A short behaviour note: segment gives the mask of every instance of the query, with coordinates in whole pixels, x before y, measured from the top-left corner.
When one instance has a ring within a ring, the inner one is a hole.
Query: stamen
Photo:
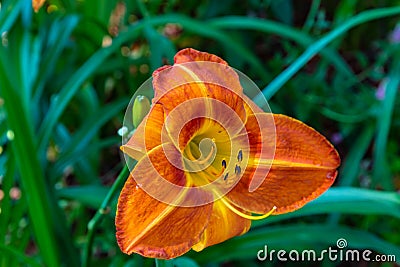
[[[242,150],[239,150],[237,157],[238,162],[241,162],[243,159],[243,154]]]
[[[235,168],[235,174],[239,175],[241,172],[241,167],[238,165],[236,165]]]
[[[225,174],[223,179],[226,180],[228,177],[229,173],[227,173]]]
[[[276,206],[272,206],[274,207],[267,213],[259,216],[249,215],[242,212],[237,209],[231,205],[228,201],[223,198],[219,199],[233,212],[239,216],[245,218],[245,219],[256,220],[260,220],[265,218],[269,216],[274,213],[277,208]]]
[[[214,149],[214,144],[211,148],[211,151],[210,152],[205,159],[198,161],[198,164],[203,164],[208,162],[209,160],[213,155]]]
[[[191,149],[186,149],[185,152],[188,160],[190,160],[186,163],[190,166],[194,166],[192,170],[196,170],[198,167],[199,162],[200,164],[204,161],[207,161],[207,159],[200,161],[192,154]],[[216,176],[221,176],[224,171],[224,170],[219,171],[214,167],[211,165],[210,165],[206,168],[209,168],[212,174]],[[213,146],[211,151],[207,158],[209,159],[212,156],[213,152],[214,146]],[[191,143],[189,145],[194,147],[195,145]]]
[[[222,167],[225,168],[226,168],[227,164],[225,159],[223,159],[222,162]]]

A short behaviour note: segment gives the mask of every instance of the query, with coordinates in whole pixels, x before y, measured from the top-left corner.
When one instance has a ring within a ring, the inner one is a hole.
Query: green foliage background
[[[346,238],[349,248],[373,250],[377,254],[393,254],[400,263],[400,103],[398,95],[400,78],[400,25],[400,0],[340,1],[321,0],[299,1],[284,0],[216,1],[155,0],[151,1],[48,0],[38,13],[34,13],[29,0],[2,0],[0,15],[0,215],[0,266],[234,266],[295,265],[289,262],[261,262],[256,259],[257,252],[266,245],[271,249],[313,249],[320,251],[330,246],[335,248],[338,238]],[[127,174],[119,153],[120,139],[116,132],[122,125],[124,111],[131,96],[156,68],[172,61],[177,50],[190,47],[219,55],[254,80],[263,91],[274,113],[283,113],[297,118],[314,127],[334,143],[340,152],[343,162],[334,188],[299,211],[254,223],[249,233],[197,253],[191,252],[180,258],[169,261],[159,261],[121,254],[116,244],[114,222],[116,199]],[[341,263],[327,260],[312,265],[335,266]],[[381,263],[368,263],[374,267]]]

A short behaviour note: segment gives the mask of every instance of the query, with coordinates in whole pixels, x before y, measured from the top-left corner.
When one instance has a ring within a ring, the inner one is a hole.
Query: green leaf
[[[400,219],[400,195],[394,192],[383,192],[372,190],[347,187],[339,187],[330,189],[318,198],[312,201],[300,209],[296,211],[289,213],[275,216],[271,216],[263,220],[253,222],[253,227],[259,227],[268,224],[298,217],[319,214],[327,214],[337,212],[347,214],[356,214],[367,215],[371,214],[382,215],[389,215]]]
[[[153,18],[148,18],[145,22],[141,21],[129,27],[126,32],[122,32],[115,38],[110,46],[100,49],[73,74],[65,85],[58,94],[54,96],[51,103],[48,111],[39,129],[39,150],[44,151],[56,124],[56,123],[71,100],[80,88],[86,79],[92,75],[96,70],[111,54],[119,49],[122,44],[129,40],[132,40],[139,36],[144,27],[147,23],[151,25],[157,25],[167,23],[180,23],[187,31],[207,37],[218,41],[230,48],[238,55],[246,59],[255,69],[261,77],[265,78],[266,74],[260,61],[256,58],[252,52],[239,43],[234,41],[227,35],[211,26],[205,28],[204,22],[200,22],[181,15],[166,15]]]
[[[259,95],[254,99],[256,103],[261,103],[261,99],[263,96],[268,100],[291,78],[312,58],[316,55],[331,42],[354,27],[363,23],[374,20],[386,17],[395,15],[400,14],[400,7],[390,7],[388,8],[376,9],[365,11],[355,16],[343,23],[335,29],[330,32],[310,46],[301,56],[286,69],[282,72],[267,86],[262,90],[262,94]]]
[[[13,263],[23,263],[28,265],[29,266],[37,267],[41,267],[42,265],[38,263],[38,262],[27,256],[22,252],[15,249],[13,247],[4,245],[0,243],[0,249],[1,253],[0,254],[7,255],[8,257],[13,259]]]
[[[103,186],[97,185],[89,185],[87,186],[81,186],[69,187],[60,189],[56,192],[59,198],[64,198],[80,202],[84,205],[95,209],[99,208],[103,200],[106,196],[109,190],[109,188]]]
[[[176,267],[199,267],[199,265],[192,259],[188,257],[178,257],[180,258],[173,259],[173,266]]]
[[[19,14],[23,5],[23,1],[16,1],[10,0],[8,1],[2,1],[2,3],[0,15],[0,34],[3,34],[3,32],[8,31],[12,28],[12,26],[18,17]]]
[[[381,103],[381,108],[377,118],[377,131],[375,143],[373,174],[373,185],[380,185],[387,190],[393,190],[394,188],[392,177],[390,173],[390,168],[386,156],[387,142],[389,134],[396,97],[397,92],[400,84],[400,55],[394,56],[394,62],[391,69],[386,87],[385,97]]]
[[[14,138],[10,142],[12,152],[15,157],[15,162],[20,176],[21,186],[29,203],[28,208],[29,219],[34,231],[37,244],[43,258],[44,263],[48,266],[58,266],[60,262],[70,265],[77,265],[78,259],[70,255],[75,255],[73,244],[70,238],[67,234],[65,222],[56,204],[53,191],[44,181],[44,174],[39,160],[36,139],[34,133],[30,102],[26,102],[26,92],[30,92],[31,88],[21,90],[20,85],[18,82],[18,77],[26,77],[21,73],[25,68],[25,66],[20,66],[16,63],[25,64],[28,62],[28,54],[24,52],[20,54],[27,46],[26,42],[30,40],[26,30],[17,25],[13,30],[16,37],[10,38],[8,46],[0,50],[0,89],[1,94],[4,99],[4,108],[6,112],[6,119],[8,127],[13,133]],[[22,35],[23,42],[17,42]]]
[[[65,140],[62,145],[66,148],[65,149],[57,162],[54,166],[51,172],[53,177],[55,177],[62,172],[65,167],[78,159],[82,156],[82,151],[86,149],[90,146],[90,143],[94,137],[99,131],[101,127],[107,123],[110,119],[120,112],[127,106],[129,101],[126,97],[121,99],[113,102],[97,110],[85,120],[85,124],[74,134],[70,140]]]
[[[195,20],[183,15],[179,14],[167,14],[169,15],[159,16],[152,18],[147,19],[146,22],[152,25],[157,25],[167,23],[176,23],[180,24],[185,31],[208,38],[218,41],[219,43],[228,48],[239,57],[243,58],[247,62],[251,65],[264,82],[267,82],[268,75],[259,59],[255,56],[253,52],[232,38],[224,32],[215,28],[212,24],[208,24],[207,21],[201,21]]]
[[[303,47],[307,47],[313,44],[314,40],[312,37],[296,29],[274,21],[250,17],[230,16],[219,18],[210,20],[210,24],[219,29],[249,30],[259,31],[268,34],[274,34],[294,41]],[[321,55],[323,56],[334,64],[337,70],[348,77],[353,77],[353,73],[351,69],[338,53],[334,50],[330,48],[326,48],[321,51]]]
[[[44,29],[40,29],[40,33],[39,37],[38,42],[41,41],[41,47],[45,52],[40,60],[40,70],[39,75],[37,78],[37,86],[34,97],[36,103],[38,103],[42,95],[45,83],[51,81],[57,63],[60,58],[61,54],[70,42],[71,33],[78,24],[79,20],[77,16],[73,15],[65,17],[61,19],[53,20],[49,28]]]
[[[373,136],[374,132],[374,128],[375,128],[373,124],[368,123],[360,133],[361,134],[357,134],[358,138],[354,142],[343,163],[340,171],[339,172],[338,182],[340,186],[351,186],[356,179],[360,169],[361,162],[369,147],[371,143]]]
[[[273,0],[275,1],[271,1],[271,8],[276,17],[285,24],[292,25],[293,21],[293,5],[291,0]]]
[[[48,111],[43,121],[39,130],[39,149],[43,152],[48,143],[51,135],[58,120],[71,100],[76,94],[86,79],[92,75],[101,64],[103,64],[104,60],[114,52],[120,48],[120,47],[125,41],[133,39],[137,37],[142,29],[143,25],[141,24],[137,24],[130,27],[128,31],[122,33],[116,38],[115,38],[110,46],[100,49],[73,74],[65,85],[57,95],[53,97],[53,98]]]
[[[52,221],[54,217],[48,215],[51,201],[48,197],[48,191],[44,182],[44,178],[43,173],[40,167],[40,163],[37,157],[35,140],[32,127],[27,115],[27,110],[22,109],[18,110],[13,107],[22,101],[21,96],[17,94],[18,90],[16,90],[8,79],[2,75],[4,77],[1,81],[0,87],[5,104],[5,108],[7,116],[7,122],[15,137],[11,144],[16,161],[21,177],[22,186],[29,202],[28,209],[35,233],[38,245],[47,266],[58,266],[60,260],[60,256],[57,249],[58,245],[54,233],[54,227],[56,223]],[[3,56],[0,61],[0,73],[5,73],[4,67]]]
[[[171,260],[167,260],[155,259],[155,263],[156,267],[174,267],[173,261]]]

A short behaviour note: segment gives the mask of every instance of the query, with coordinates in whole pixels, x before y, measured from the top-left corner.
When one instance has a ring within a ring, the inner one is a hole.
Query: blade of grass
[[[303,27],[303,31],[305,32],[309,32],[314,24],[315,20],[321,0],[313,0],[311,5],[310,10],[308,14],[305,22]]]
[[[156,267],[174,267],[174,265],[172,261],[170,260],[165,260],[155,259],[156,265]]]
[[[193,259],[186,257],[180,257],[173,259],[172,262],[173,267],[199,267],[199,266]]]
[[[28,266],[39,267],[43,266],[36,261],[25,255],[24,253],[17,250],[12,247],[4,245],[0,243],[0,251],[3,253],[0,253],[1,254],[5,254],[9,257],[15,260],[13,261],[16,262],[22,262],[28,265]]]
[[[58,197],[61,198],[71,199],[72,200],[77,201],[88,207],[93,208],[98,208],[102,203],[106,196],[109,191],[108,187],[97,185],[89,185],[85,186],[78,186],[63,188],[58,190],[57,193]]]
[[[122,44],[127,41],[136,38],[144,26],[140,23],[135,25],[130,27],[128,31],[120,34],[117,38],[113,39],[112,44],[99,50],[75,72],[58,94],[51,103],[48,111],[40,127],[38,137],[39,135],[39,150],[44,151],[56,124],[66,107],[85,81],[88,78],[96,71],[97,67],[103,64],[104,60],[114,52],[119,49]]]
[[[263,66],[259,59],[255,56],[253,52],[232,38],[224,32],[216,28],[210,23],[189,18],[189,17],[178,14],[170,14],[163,16],[158,16],[153,18],[149,18],[146,22],[152,25],[155,25],[167,23],[177,23],[181,25],[186,31],[204,37],[216,40],[224,46],[229,47],[237,56],[241,57],[252,66],[257,73],[264,82],[267,82],[268,73],[265,71]]]
[[[210,20],[210,24],[219,29],[233,29],[252,30],[256,30],[265,33],[272,33],[296,42],[302,46],[307,47],[314,43],[313,38],[306,34],[300,31],[286,25],[273,21],[249,17],[231,16],[227,17],[219,18]],[[321,51],[321,56],[322,55],[332,62],[335,66],[337,70],[341,72],[345,75],[351,77],[354,75],[351,69],[338,53],[334,49],[326,48]]]
[[[61,19],[53,21],[49,29],[44,30],[39,34],[43,35],[42,39],[47,39],[47,43],[43,44],[46,48],[46,52],[41,60],[41,64],[40,69],[37,85],[34,97],[34,102],[38,104],[42,95],[45,83],[50,79],[51,80],[52,73],[56,67],[57,60],[59,60],[61,54],[66,46],[68,45],[70,36],[73,30],[77,25],[79,20],[77,16],[73,16],[72,15]]]
[[[362,113],[356,115],[342,114],[332,110],[325,107],[320,107],[319,112],[329,119],[339,122],[346,123],[350,123],[352,124],[361,122],[367,119],[371,115],[367,112]]]
[[[82,157],[86,157],[89,154],[93,153],[102,149],[108,148],[117,144],[120,142],[120,138],[116,137],[112,137],[100,140],[93,144],[88,147],[80,147],[80,149],[75,150],[67,155],[63,154],[52,167],[49,172],[51,177],[55,177],[56,176],[61,175],[66,167],[74,164],[79,162]],[[91,181],[91,178],[86,180]],[[91,184],[95,183],[92,180]]]
[[[30,33],[25,29],[22,34],[20,42],[19,51],[20,52],[16,54],[19,56],[17,65],[20,69],[17,74],[19,76],[18,79],[19,87],[22,92],[23,100],[22,104],[27,108],[28,108],[31,97],[31,86],[29,83],[32,81],[31,76],[33,72],[29,70],[32,67],[35,69],[35,66],[32,66],[29,63],[33,61],[30,59],[31,52]]]
[[[176,265],[174,265],[172,260],[167,260],[155,259],[155,266],[158,267],[173,267]]]
[[[19,46],[14,43],[15,39],[10,39],[10,43],[7,48],[3,48],[0,52],[0,72],[2,79],[0,79],[0,88],[2,96],[4,99],[4,107],[6,112],[7,124],[12,132],[14,137],[10,144],[14,154],[17,168],[21,177],[21,183],[23,191],[29,202],[28,211],[35,235],[36,241],[44,261],[47,266],[57,266],[62,262],[69,265],[74,265],[78,264],[76,257],[71,256],[75,253],[72,242],[67,234],[65,222],[61,219],[61,215],[54,197],[52,189],[47,187],[44,181],[44,176],[38,156],[35,135],[34,137],[32,121],[29,115],[30,107],[26,107],[22,105],[24,97],[20,95],[23,91],[19,90],[18,84],[12,82],[18,77],[18,72],[22,69],[7,63],[11,62],[18,62],[16,54],[19,52]],[[17,27],[12,30],[17,31],[21,29]],[[10,75],[2,75],[6,73]]]
[[[88,230],[87,241],[84,249],[83,256],[83,266],[86,267],[90,266],[90,262],[92,251],[92,246],[94,238],[94,234],[96,229],[104,215],[110,212],[109,206],[111,201],[114,197],[117,192],[121,189],[126,180],[129,173],[129,170],[126,164],[124,166],[114,183],[108,192],[101,205],[94,216],[88,224]]]
[[[9,221],[11,213],[11,199],[8,193],[10,190],[14,182],[15,166],[15,159],[13,153],[11,149],[7,150],[8,155],[6,164],[7,168],[3,178],[1,180],[1,188],[4,193],[4,197],[1,201],[0,212],[1,216],[0,225],[0,237],[6,237],[7,228],[9,224]],[[1,241],[4,242],[4,240]]]
[[[5,104],[4,106],[7,114],[7,122],[15,137],[11,143],[16,162],[21,175],[21,182],[25,193],[29,202],[28,210],[35,233],[35,237],[42,255],[44,261],[47,266],[58,266],[60,260],[57,248],[58,246],[53,233],[53,226],[55,222],[50,221],[51,216],[47,214],[50,209],[46,189],[44,182],[44,177],[36,153],[36,147],[33,140],[35,140],[32,127],[26,114],[26,109],[18,110],[14,108],[18,103],[22,103],[21,97],[17,94],[18,90],[14,89],[9,77],[2,77],[0,87]],[[0,73],[5,73],[5,69],[3,58],[0,61]]]
[[[252,52],[233,40],[227,35],[211,26],[205,27],[204,22],[200,22],[181,15],[171,15],[159,16],[152,18],[148,18],[145,22],[141,21],[129,27],[126,32],[122,32],[113,40],[111,45],[103,48],[99,50],[75,72],[51,103],[48,111],[39,129],[39,150],[44,152],[52,133],[55,125],[70,101],[77,92],[85,80],[93,74],[96,70],[111,54],[120,49],[120,46],[127,41],[131,41],[138,37],[147,23],[153,26],[168,23],[179,23],[189,32],[213,39],[230,48],[253,66],[261,77],[265,78],[266,74],[262,65]]]
[[[393,65],[389,76],[384,99],[381,103],[381,108],[377,118],[377,130],[375,142],[375,148],[373,158],[374,158],[373,173],[373,185],[377,185],[379,180],[381,186],[387,190],[393,190],[394,186],[390,172],[390,167],[387,161],[386,155],[387,143],[391,122],[391,120],[395,103],[397,91],[400,83],[400,54],[396,57],[394,57]]]
[[[118,100],[104,106],[97,110],[85,120],[85,124],[73,135],[71,139],[64,142],[65,146],[65,149],[60,157],[59,161],[60,163],[57,162],[54,166],[54,171],[51,172],[53,177],[57,177],[56,174],[62,172],[63,163],[69,162],[65,159],[72,158],[76,159],[81,157],[80,151],[87,149],[91,141],[98,132],[101,127],[105,124],[113,117],[125,108],[129,104],[129,99],[123,98]]]
[[[5,173],[0,174],[5,176],[1,180],[1,190],[3,191],[4,195],[3,199],[0,202],[0,214],[1,218],[0,223],[0,236],[2,239],[0,243],[6,242],[5,237],[7,236],[7,232],[9,228],[12,223],[11,221],[13,213],[12,210],[12,205],[11,198],[9,193],[14,183],[15,165],[15,159],[11,149],[6,150],[2,153],[7,153],[7,157],[6,168]],[[11,262],[13,258],[9,254],[5,253],[0,253],[0,266],[8,266],[10,261]]]
[[[10,29],[14,23],[18,16],[21,10],[22,4],[23,6],[23,1],[16,1],[11,0],[7,1],[3,1],[2,3],[0,15],[0,34],[3,34],[3,32],[10,30]]]
[[[262,103],[262,98],[264,97],[268,100],[291,78],[312,58],[330,43],[340,36],[345,33],[352,28],[361,24],[374,20],[386,17],[395,15],[400,14],[400,7],[390,7],[388,8],[384,8],[365,11],[351,18],[330,32],[314,43],[294,62],[285,70],[278,75],[269,85],[264,88],[260,94],[255,97],[254,101],[257,103]]]
[[[171,41],[167,38],[161,34],[156,31],[151,25],[147,24],[144,29],[144,33],[149,44],[150,52],[151,50],[150,61],[151,71],[155,70],[162,65],[163,61],[163,56],[167,56],[168,60],[173,60],[173,56],[174,56],[176,52],[174,47]],[[136,1],[136,5],[137,5],[139,9],[141,14],[144,18],[144,20],[148,20],[151,17],[150,14],[146,8],[145,4],[141,1]]]
[[[361,132],[358,136],[351,148],[345,159],[341,169],[339,172],[339,176],[338,183],[341,186],[351,186],[356,179],[359,172],[359,167],[363,158],[367,151],[367,150],[371,143],[374,133],[375,125],[368,123]]]
[[[396,218],[400,218],[400,195],[394,192],[383,192],[372,190],[347,187],[341,187],[337,188],[332,188],[315,200],[309,203],[299,210],[289,213],[276,216],[271,216],[264,220],[256,221],[252,223],[253,227],[259,227],[268,224],[278,222],[284,220],[310,215],[321,214],[328,214],[333,212],[337,212],[347,214],[354,214],[369,215],[373,214],[382,215],[388,215]]]

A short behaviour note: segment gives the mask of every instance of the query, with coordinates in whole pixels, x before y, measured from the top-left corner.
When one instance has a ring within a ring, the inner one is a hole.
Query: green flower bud
[[[132,109],[132,121],[135,128],[139,127],[138,126],[146,115],[147,115],[150,110],[150,102],[148,98],[146,96],[138,95],[135,99]]]

